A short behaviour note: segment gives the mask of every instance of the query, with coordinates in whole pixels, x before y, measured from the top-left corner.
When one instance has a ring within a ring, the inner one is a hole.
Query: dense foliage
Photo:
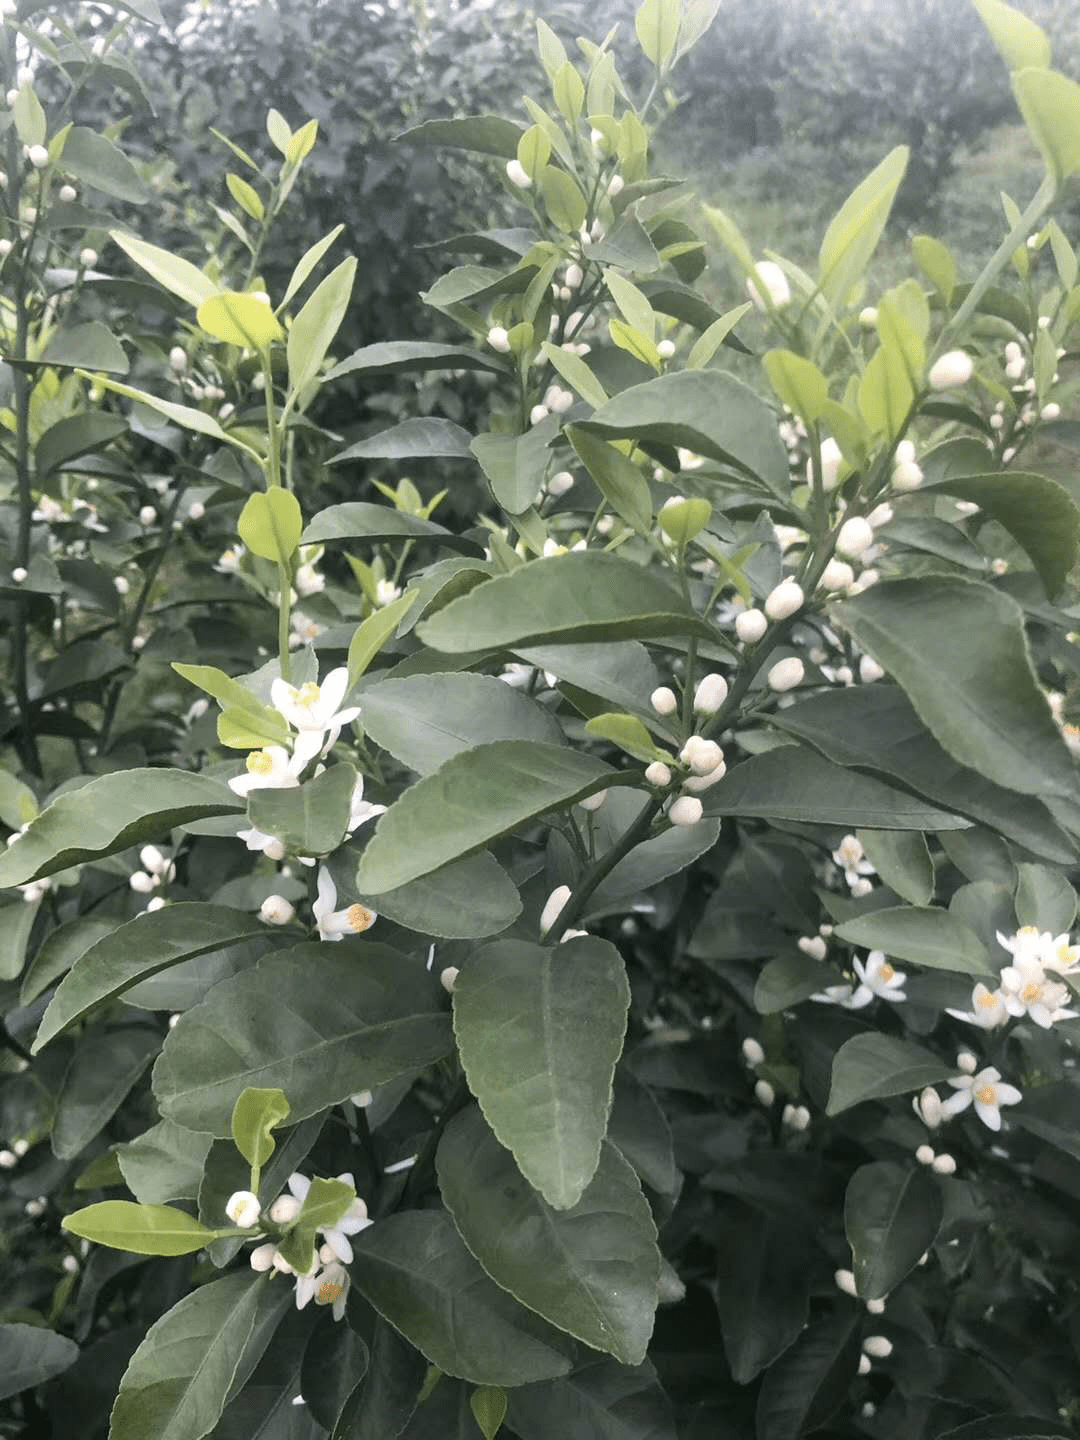
[[[342,169],[319,148],[350,101],[326,79],[342,17],[330,4],[309,67],[289,10],[243,12],[252,50],[227,54],[212,11],[160,41],[156,0],[1,6],[5,152],[0,258],[0,1435],[88,1440],[1036,1440],[1077,1430],[1077,261],[1057,218],[1080,171],[1080,86],[1054,67],[1044,32],[1000,0],[974,0],[1046,173],[1025,206],[1004,195],[1000,244],[976,273],[928,234],[912,241],[908,276],[880,294],[867,278],[912,156],[900,145],[879,160],[823,232],[813,273],[744,237],[653,162],[655,124],[671,154],[680,80],[711,32],[714,0],[649,0],[603,44],[536,27],[543,89],[463,117],[447,62],[457,17],[508,56],[525,43],[466,5],[411,31],[402,11],[359,13],[417,78],[378,98],[412,124],[399,141]],[[413,222],[406,176],[438,173],[446,149],[463,214],[481,193],[494,224],[452,237],[422,298],[431,322],[396,334],[356,253],[378,250],[388,296]],[[115,121],[116,93],[153,95],[139,69],[201,40],[222,66],[175,87],[203,110],[203,146]],[[309,235],[312,193],[342,195],[341,223]],[[443,76],[443,95],[409,113],[424,75]]]

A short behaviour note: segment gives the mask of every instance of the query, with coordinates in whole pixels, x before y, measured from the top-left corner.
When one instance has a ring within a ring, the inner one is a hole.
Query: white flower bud
[[[787,657],[774,664],[768,672],[767,681],[769,688],[778,693],[782,693],[795,688],[803,682],[805,672],[802,660],[797,657]]]
[[[910,463],[914,462],[918,456],[915,443],[908,439],[904,439],[897,443],[894,453],[894,465]]]
[[[837,539],[837,550],[842,554],[853,557],[860,555],[873,544],[874,538],[873,528],[865,518],[856,516],[845,521],[841,527]]]
[[[193,520],[198,520],[204,517],[205,513],[205,506],[203,502],[199,501],[193,501],[189,509],[189,517]]]
[[[27,579],[28,573],[27,568],[20,566],[12,568],[11,575],[12,581],[16,584],[21,584]]]
[[[943,1175],[951,1175],[955,1174],[957,1167],[956,1159],[949,1153],[941,1153],[932,1161],[932,1168],[934,1172]]]
[[[533,406],[530,412],[530,425],[535,426],[539,424],[548,417],[550,412],[547,406],[543,404],[538,404]]]
[[[18,89],[12,88],[5,93],[5,98],[6,104],[10,107],[14,106],[18,98]]]
[[[261,1273],[267,1272],[273,1268],[276,1254],[276,1248],[273,1243],[265,1243],[251,1250],[249,1258],[249,1263],[252,1269]]]
[[[97,251],[90,247],[84,247],[79,254],[79,265],[85,269],[91,269],[97,264],[99,256]]]
[[[754,1093],[756,1098],[762,1105],[767,1107],[772,1105],[775,1101],[775,1091],[772,1085],[767,1081],[763,1079],[756,1082],[754,1088]]]
[[[783,581],[773,589],[767,597],[764,606],[765,615],[772,620],[783,620],[795,614],[805,603],[804,591],[797,582],[790,578]]]
[[[542,910],[540,918],[539,931],[541,938],[545,936],[557,919],[570,897],[571,891],[569,885],[560,885],[551,892]]]
[[[119,575],[114,578],[113,584],[118,594],[125,597],[129,592],[130,588],[130,584],[126,577]]]
[[[275,925],[284,925],[289,923],[295,915],[295,910],[292,904],[282,896],[277,894],[272,894],[263,901],[259,913],[259,918],[265,923]]]
[[[859,672],[860,680],[864,683],[872,683],[884,677],[885,672],[882,666],[869,655],[863,655],[859,662]]]
[[[755,1068],[764,1063],[766,1056],[764,1049],[754,1037],[746,1037],[742,1043],[741,1050],[744,1061],[751,1067]]]
[[[17,1163],[17,1158],[11,1149],[0,1149],[0,1169],[11,1169],[15,1167]]]
[[[516,158],[506,162],[506,173],[512,184],[519,188],[526,189],[531,187],[532,180],[520,162]]]
[[[748,279],[746,283],[747,292],[755,307],[761,311],[766,311],[769,307],[763,295],[767,295],[774,308],[781,308],[790,302],[791,296],[790,286],[786,275],[778,264],[764,259],[755,265],[755,278]]]
[[[873,1335],[865,1338],[862,1345],[863,1352],[868,1356],[879,1359],[887,1358],[892,1353],[893,1347],[892,1342],[882,1335]]]
[[[43,1196],[29,1200],[24,1206],[24,1213],[31,1218],[40,1218],[45,1212],[47,1208],[47,1202]]]
[[[26,148],[26,157],[33,168],[40,170],[45,168],[49,162],[49,153],[46,147],[42,145],[33,145]]]
[[[373,1102],[374,1096],[372,1090],[363,1090],[350,1096],[351,1102],[359,1108],[364,1109],[369,1108]]]
[[[22,218],[27,224],[32,225],[36,223],[38,216],[38,209],[34,206],[27,206],[23,212]]]
[[[152,506],[146,505],[140,508],[138,517],[141,524],[145,527],[151,526],[157,517],[157,510]]]
[[[237,1226],[243,1228],[253,1227],[258,1221],[261,1210],[259,1199],[252,1191],[240,1190],[230,1196],[225,1207],[226,1216]]]
[[[74,1274],[78,1272],[79,1268],[79,1264],[78,1259],[73,1255],[69,1254],[63,1257],[61,1264],[65,1273]]]
[[[145,845],[140,851],[140,862],[144,869],[154,875],[159,875],[167,869],[169,863],[158,847],[151,845]]]
[[[546,486],[547,491],[553,498],[558,498],[569,491],[575,483],[573,475],[567,471],[560,471],[551,477]]]
[[[188,366],[187,356],[184,348],[178,345],[171,348],[168,357],[169,365],[173,372],[179,375],[185,374]]]
[[[603,790],[583,799],[578,802],[581,808],[589,812],[595,811],[602,807],[607,797],[607,791]]]
[[[736,617],[735,624],[736,633],[739,640],[745,643],[754,643],[761,639],[766,631],[768,622],[764,613],[760,609],[753,608],[739,612]]]
[[[973,363],[971,358],[965,351],[955,350],[942,355],[931,367],[928,378],[931,389],[940,392],[965,385],[971,378],[973,371]]]
[[[144,913],[152,913],[165,907],[166,903],[165,899],[160,896],[156,896],[148,902]]]
[[[915,1152],[915,1158],[921,1165],[928,1166],[933,1164],[935,1157],[935,1153],[932,1147],[926,1144],[919,1145]]]
[[[834,1272],[834,1282],[843,1293],[853,1297],[857,1297],[857,1288],[854,1274],[851,1270],[839,1269]]]
[[[728,684],[725,677],[716,672],[709,672],[699,681],[694,694],[694,709],[696,713],[713,716],[724,703],[728,694]]]
[[[668,819],[673,825],[682,826],[694,826],[702,819],[703,809],[701,802],[693,796],[683,795],[673,802],[668,813]]]
[[[13,241],[6,239],[0,239],[0,260],[6,259],[13,249]]]
[[[799,950],[811,958],[820,961],[825,959],[827,952],[827,943],[821,936],[803,936],[798,939],[797,944]]]
[[[790,1113],[785,1119],[790,1128],[798,1132],[803,1132],[810,1126],[811,1116],[809,1110],[804,1106],[789,1107]]]
[[[852,567],[843,561],[833,558],[827,564],[822,574],[820,583],[823,588],[829,591],[834,591],[844,589],[854,583],[855,577]]]
[[[69,184],[65,184],[60,187],[58,194],[61,201],[65,203],[73,203],[77,197],[77,191],[75,187]]]
[[[860,311],[858,319],[861,327],[865,329],[873,329],[877,322],[878,316],[878,312],[876,308],[871,306],[867,306]]]
[[[678,701],[673,691],[668,687],[659,687],[650,695],[650,702],[655,712],[662,717],[675,713],[678,707]]]
[[[279,1196],[271,1205],[268,1212],[270,1220],[279,1225],[286,1225],[292,1222],[300,1212],[302,1202],[292,1195],[287,1193]]]
[[[885,1298],[869,1299],[865,1302],[868,1313],[875,1315],[880,1315],[884,1313],[886,1305]]]
[[[459,967],[450,966],[443,969],[440,974],[440,983],[445,991],[451,995],[454,991],[455,986],[459,973]]]
[[[625,186],[625,182],[622,176],[616,173],[612,177],[608,185],[607,190],[608,195],[613,199],[619,195],[623,190]]]
[[[957,1069],[962,1073],[969,1074],[974,1074],[978,1066],[978,1062],[976,1056],[969,1052],[959,1052],[956,1058]]]
[[[654,761],[645,769],[645,777],[649,784],[662,789],[671,783],[672,773],[669,767],[661,761]]]
[[[1020,355],[1015,358],[1009,360],[1005,367],[1005,373],[1007,378],[1012,381],[1018,381],[1023,377],[1026,367],[1026,362]]]
[[[1058,419],[1061,413],[1061,408],[1059,404],[1055,402],[1051,402],[1042,407],[1040,414],[1041,418],[1045,421],[1052,421]]]
[[[657,352],[660,358],[664,360],[670,359],[674,356],[676,348],[674,342],[668,339],[664,339],[659,342],[657,346]]]
[[[861,1354],[859,1362],[858,1369],[858,1375],[865,1375],[870,1373],[872,1366],[869,1356],[865,1354]]]
[[[714,768],[702,775],[691,775],[684,780],[682,787],[684,791],[695,794],[704,792],[723,778],[726,773],[726,763],[722,758]]]
[[[576,289],[580,287],[583,282],[584,276],[584,272],[581,266],[574,261],[567,267],[564,278],[566,286],[571,289]]]
[[[701,776],[707,775],[723,761],[723,751],[717,743],[694,734],[687,740],[680,753],[680,759],[693,770],[696,775]]]
[[[155,887],[156,881],[151,875],[142,870],[136,870],[129,878],[129,886],[134,892],[142,894],[150,894]]]
[[[894,468],[892,476],[892,483],[895,489],[907,492],[919,488],[924,477],[921,467],[916,462],[903,462]]]
[[[508,333],[505,327],[495,326],[488,331],[487,341],[491,348],[500,353],[508,353],[510,348]]]

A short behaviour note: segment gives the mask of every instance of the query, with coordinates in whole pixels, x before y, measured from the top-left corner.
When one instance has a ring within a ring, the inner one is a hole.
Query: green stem
[[[265,400],[268,450],[266,468],[267,488],[281,487],[281,430],[275,410],[272,369],[268,347],[261,355]],[[291,577],[289,565],[283,560],[278,561],[279,594],[278,599],[278,649],[280,675],[287,683],[291,677],[289,642],[291,602]]]

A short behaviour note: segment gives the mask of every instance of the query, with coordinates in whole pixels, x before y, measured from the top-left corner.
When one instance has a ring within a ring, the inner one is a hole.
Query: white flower
[[[886,1358],[892,1353],[893,1345],[886,1337],[878,1335],[872,1335],[865,1338],[862,1344],[862,1348],[865,1355],[875,1358]]]
[[[840,983],[825,988],[825,990],[811,995],[810,999],[818,1003],[831,1004],[847,1009],[860,1009],[869,1004],[873,997],[866,987],[861,987],[858,996],[853,986],[849,983]]]
[[[834,1284],[844,1293],[852,1297],[857,1297],[857,1288],[853,1271],[846,1269],[839,1269],[834,1272]]]
[[[865,990],[868,999],[875,997],[895,1003],[903,1002],[906,998],[902,988],[906,981],[906,973],[897,971],[888,962],[883,951],[870,951],[864,964],[857,957],[852,963],[860,982],[853,997],[853,1008],[862,1008],[858,1003]]]
[[[154,877],[141,870],[136,870],[129,878],[129,886],[135,892],[141,894],[150,894],[157,883]]]
[[[510,349],[510,344],[506,327],[496,326],[488,330],[487,341],[491,348],[500,353],[507,353]]]
[[[685,743],[680,753],[680,760],[692,769],[696,775],[703,776],[715,769],[723,760],[723,752],[718,743],[693,734]]]
[[[913,1098],[912,1105],[916,1114],[931,1131],[939,1127],[943,1119],[942,1102],[936,1090],[931,1085],[923,1089],[919,1096]]]
[[[821,576],[820,583],[824,589],[831,591],[845,589],[854,583],[855,575],[851,566],[845,562],[836,558],[831,558],[825,567]]]
[[[1080,972],[1080,946],[1070,944],[1070,937],[1066,932],[1056,937],[1050,938],[1048,934],[1043,937],[1045,942],[1040,952],[1040,957],[1043,968],[1059,975],[1068,975]]]
[[[236,838],[244,842],[248,850],[254,852],[259,851],[272,860],[277,861],[283,859],[286,853],[286,848],[282,841],[276,837],[262,832],[255,828],[238,831]]]
[[[1028,956],[1018,956],[1015,964],[1004,968],[1001,973],[1001,993],[1006,1008],[1011,1016],[1018,1017],[1027,1016],[1042,1028],[1049,1029],[1057,1019],[1072,1018],[1075,1013],[1062,1008],[1069,997],[1069,988],[1057,979],[1049,980],[1039,959]]]
[[[782,1122],[796,1132],[803,1132],[808,1128],[811,1120],[810,1112],[806,1106],[789,1105],[785,1106],[782,1116]]]
[[[80,251],[79,258],[80,265],[85,269],[91,269],[97,264],[98,258],[98,252],[89,246]]]
[[[932,1168],[936,1173],[944,1175],[951,1175],[956,1172],[957,1166],[955,1158],[950,1153],[943,1153],[936,1156],[932,1162]]]
[[[385,578],[376,581],[375,594],[376,605],[380,608],[390,604],[399,598],[402,592],[400,586],[395,585],[392,580]]]
[[[294,584],[298,595],[305,597],[321,591],[325,588],[325,577],[319,572],[314,563],[307,563],[298,567],[294,580]]]
[[[842,554],[851,557],[858,557],[874,543],[874,531],[868,520],[858,516],[853,516],[845,521],[840,528],[837,539],[837,550]]]
[[[767,628],[767,618],[761,610],[752,608],[741,612],[736,616],[735,623],[736,634],[741,642],[748,643],[754,643],[762,638]]]
[[[695,690],[693,703],[695,712],[707,715],[714,715],[722,706],[728,696],[728,683],[724,676],[714,671],[703,676]]]
[[[778,693],[785,692],[796,687],[802,683],[805,671],[802,660],[797,657],[788,657],[775,663],[768,672],[767,681],[769,688]]]
[[[353,791],[350,804],[350,815],[347,827],[347,833],[351,835],[361,825],[367,823],[379,815],[385,812],[386,806],[368,802],[364,800],[364,776],[358,776]]]
[[[1040,413],[1041,418],[1045,421],[1052,421],[1058,419],[1061,413],[1061,408],[1059,404],[1055,402],[1048,402],[1042,409]]]
[[[708,789],[722,779],[726,773],[726,763],[722,757],[713,769],[702,775],[691,775],[683,783],[683,790],[692,793],[701,793]]]
[[[671,783],[672,773],[669,767],[661,761],[654,761],[645,769],[645,777],[649,784],[662,789]]]
[[[343,1320],[345,1314],[350,1278],[343,1265],[333,1262],[320,1269],[316,1268],[309,1276],[298,1277],[296,1284],[296,1304],[298,1309],[303,1309],[313,1298],[318,1306],[331,1306],[335,1321]]]
[[[766,1056],[764,1049],[758,1041],[752,1037],[747,1037],[742,1041],[741,1051],[745,1062],[752,1067],[756,1067],[764,1063]]]
[[[673,714],[678,709],[678,701],[673,691],[668,687],[659,687],[652,692],[650,699],[650,703],[655,712],[661,716],[667,716]]]
[[[625,185],[625,180],[621,175],[616,173],[612,177],[608,185],[608,195],[613,199],[621,193]]]
[[[840,471],[843,464],[843,454],[836,440],[830,436],[822,440],[820,452],[822,488],[827,494],[835,490],[840,480]],[[807,461],[807,479],[812,485],[813,477],[812,462]]]
[[[943,1109],[948,1115],[956,1115],[973,1105],[980,1120],[991,1130],[1000,1131],[1002,1123],[1000,1109],[1002,1105],[1010,1106],[1021,1102],[1022,1094],[1018,1088],[1001,1081],[1000,1073],[995,1067],[988,1067],[974,1075],[960,1074],[950,1079],[948,1083],[955,1089],[956,1093],[944,1102]]]
[[[770,592],[765,601],[764,607],[765,615],[771,620],[783,620],[795,614],[805,604],[805,595],[800,585],[790,578],[783,581]]]
[[[541,912],[539,927],[539,934],[542,939],[554,924],[570,897],[571,891],[569,885],[560,885],[553,890],[546,901]]]
[[[531,187],[532,181],[522,164],[516,158],[506,162],[506,173],[512,184],[519,188],[526,189]]]
[[[339,941],[347,935],[360,934],[371,928],[377,918],[377,913],[361,903],[356,903],[342,910],[335,910],[337,899],[336,886],[328,869],[324,866],[319,869],[317,884],[317,897],[312,907],[320,938],[325,941]]]
[[[75,187],[69,184],[65,184],[60,187],[58,194],[58,198],[65,203],[73,203],[77,197],[77,191]]]
[[[261,1206],[257,1195],[250,1191],[242,1190],[233,1193],[226,1202],[225,1211],[227,1217],[238,1227],[247,1228],[255,1226],[261,1212]]]
[[[827,955],[827,945],[825,939],[819,936],[803,936],[798,939],[797,944],[798,949],[809,957],[822,962]]]
[[[921,485],[923,478],[923,472],[920,466],[913,462],[906,462],[897,465],[893,470],[892,481],[894,488],[903,491],[910,491],[916,489]]]
[[[918,1163],[925,1166],[929,1166],[933,1164],[935,1157],[935,1153],[932,1147],[927,1144],[922,1144],[915,1150],[915,1157]]]
[[[366,1205],[362,1199],[355,1197],[345,1215],[333,1225],[319,1228],[325,1243],[332,1253],[326,1259],[336,1258],[345,1264],[352,1263],[353,1253],[349,1238],[372,1225]],[[278,1199],[294,1198],[300,1207],[306,1198],[311,1184],[310,1178],[294,1172],[286,1182],[291,1196],[283,1196]],[[339,1181],[348,1185],[355,1191],[354,1174],[345,1171],[335,1178]]]
[[[1029,959],[1039,959],[1046,945],[1050,940],[1049,932],[1041,932],[1037,926],[1028,925],[1020,927],[1012,936],[1006,936],[1001,931],[995,933],[998,943],[1017,960]]]
[[[25,148],[27,158],[32,167],[39,170],[45,168],[49,162],[49,151],[44,145],[32,145]]]
[[[281,715],[299,732],[293,746],[294,765],[300,769],[317,754],[328,751],[335,744],[342,727],[360,715],[359,707],[339,709],[349,686],[347,667],[340,667],[329,672],[321,685],[308,680],[297,689],[281,678],[275,678],[271,686],[271,702]]]
[[[259,911],[259,918],[265,923],[275,925],[285,925],[291,922],[295,915],[295,910],[292,904],[282,896],[277,894],[272,894],[263,901]]]
[[[928,377],[930,388],[936,391],[942,391],[962,386],[970,380],[973,372],[973,363],[971,357],[963,350],[955,350],[942,355],[931,367]]]
[[[12,581],[16,584],[21,584],[27,579],[28,573],[27,568],[18,566],[12,569],[11,574]]]
[[[972,1011],[966,1012],[948,1007],[946,1014],[984,1029],[991,1029],[1007,1022],[1009,1014],[1003,997],[999,991],[990,991],[986,985],[979,981],[974,987],[972,994]]]
[[[859,662],[859,672],[860,680],[864,683],[872,683],[884,677],[885,673],[884,668],[869,655],[863,655]]]
[[[701,820],[703,812],[702,803],[693,796],[685,795],[675,800],[668,811],[668,819],[673,825],[682,826],[694,826]]]
[[[282,746],[273,745],[249,753],[245,761],[246,773],[230,779],[227,784],[238,795],[245,796],[254,789],[269,788],[294,788],[299,784],[298,773],[304,767],[296,763]]]
[[[763,260],[754,265],[755,277],[748,279],[746,283],[747,292],[755,307],[762,312],[771,307],[781,308],[790,302],[791,296],[790,286],[786,275],[779,265],[774,262]],[[763,296],[768,295],[768,302]]]

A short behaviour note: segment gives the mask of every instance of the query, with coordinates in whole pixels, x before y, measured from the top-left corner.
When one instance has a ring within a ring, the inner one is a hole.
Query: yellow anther
[[[357,934],[367,930],[373,924],[376,917],[372,911],[360,903],[355,903],[347,910],[347,919],[350,926]]]
[[[262,775],[269,774],[273,768],[273,758],[265,749],[249,753],[246,762],[246,768],[250,773]]]
[[[993,1106],[996,1102],[996,1093],[995,1088],[991,1085],[985,1085],[975,1092],[975,1099],[984,1105]]]

